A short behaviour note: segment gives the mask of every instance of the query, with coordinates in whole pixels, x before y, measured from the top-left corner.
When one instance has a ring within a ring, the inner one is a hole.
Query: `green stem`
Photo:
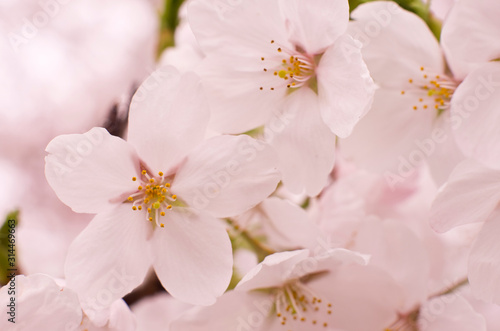
[[[165,0],[163,10],[160,15],[160,26],[158,46],[157,53],[158,58],[166,48],[174,45],[174,33],[178,23],[178,12],[183,0]]]
[[[252,249],[256,254],[259,262],[262,262],[266,256],[276,253],[273,249],[269,247],[253,237],[245,230],[240,229],[239,226],[229,219],[227,221],[237,233],[237,234],[241,239],[245,240]]]

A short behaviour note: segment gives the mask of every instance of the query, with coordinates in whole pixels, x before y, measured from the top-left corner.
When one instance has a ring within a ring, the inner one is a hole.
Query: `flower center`
[[[436,110],[438,114],[449,108],[449,103],[454,92],[457,87],[457,83],[445,75],[434,74],[425,70],[422,66],[420,69],[422,76],[415,79],[411,78],[407,81],[410,85],[407,90],[402,90],[400,94],[404,95],[408,93],[414,93],[418,95],[418,103],[412,106],[413,110],[432,108]]]
[[[308,322],[314,326],[323,327],[328,327],[327,319],[331,319],[332,309],[332,304],[323,302],[321,298],[312,292],[309,288],[299,281],[295,280],[284,285],[284,286],[275,290],[275,301],[276,317],[280,319],[283,326],[287,325],[287,329],[296,325],[303,327],[303,323]]]
[[[315,65],[314,64],[314,59],[310,56],[302,53],[304,52],[290,50],[283,46],[280,46],[275,50],[279,53],[271,59],[267,60],[263,57],[260,58],[264,63],[270,66],[262,68],[266,72],[272,73],[280,80],[278,84],[269,87],[270,90],[274,90],[280,87],[286,86],[288,88],[297,88],[306,84],[314,74]],[[276,44],[273,39],[270,44]],[[261,85],[260,90],[265,90]]]
[[[146,219],[151,222],[155,221],[157,226],[164,227],[164,223],[160,223],[160,217],[165,216],[165,211],[172,209],[172,203],[177,200],[177,195],[170,195],[170,184],[162,172],[158,172],[158,176],[151,176],[146,170],[142,170],[140,178],[132,177],[132,181],[138,181],[139,185],[136,192],[128,197],[127,200],[132,203],[132,210],[137,211],[145,210],[147,212]]]

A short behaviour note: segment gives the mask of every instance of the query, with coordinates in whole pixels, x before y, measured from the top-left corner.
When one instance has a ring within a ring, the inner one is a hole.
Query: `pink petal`
[[[222,2],[217,0],[207,1],[190,1],[188,15],[193,31],[206,54],[206,58],[197,70],[203,80],[212,113],[210,127],[218,132],[227,133],[242,133],[262,125],[268,120],[276,106],[284,99],[287,90],[284,83],[273,75],[271,71],[266,72],[262,69],[276,67],[281,61],[277,48],[294,49],[288,41],[284,23],[277,0],[258,0],[231,2]]]
[[[500,22],[498,19],[498,13],[500,10],[500,3],[495,0],[485,0],[481,1],[467,0],[462,1],[457,1],[450,12],[443,26],[441,37],[441,43],[449,64],[454,74],[457,78],[462,79],[470,72],[474,69],[487,62],[500,57],[500,40],[498,37],[500,33]],[[468,42],[463,42],[465,38]]]
[[[341,35],[346,31],[349,18],[349,7],[348,2],[341,0],[311,0],[306,2],[299,0],[280,0],[280,7],[286,18],[290,41],[294,44],[300,46],[309,54],[320,54],[329,46]]]
[[[158,277],[165,288],[172,296],[184,302],[199,305],[209,305],[214,303],[216,298],[224,293],[231,279],[233,262],[231,244],[225,228],[220,221],[206,214],[199,214],[189,209],[180,210],[175,207],[169,215],[169,219],[165,223],[165,227],[156,229],[153,239],[154,268]]]
[[[428,156],[427,161],[431,175],[437,185],[439,186],[443,185],[454,168],[462,161],[466,159],[456,141],[454,137],[455,132],[453,131],[450,112],[445,112],[439,116],[436,120],[434,129],[432,130],[431,137],[435,144],[435,150]]]
[[[360,43],[355,41],[349,35],[342,35],[337,40],[334,45],[328,48],[323,55],[316,70],[318,83],[318,90],[320,110],[323,119],[332,132],[341,137],[346,137],[351,133],[354,126],[369,109],[371,105],[374,93],[375,86],[366,66],[361,56]]]
[[[348,31],[351,36],[363,43],[362,53],[365,61],[375,82],[382,87],[396,88],[399,92],[403,84],[407,85],[409,79],[415,79],[421,76],[420,68],[423,67],[439,74],[444,73],[444,59],[438,42],[423,20],[416,15],[399,7],[396,3],[389,1],[374,1],[359,6],[350,14],[354,20],[350,22]]]
[[[458,294],[453,293],[445,296],[440,296],[429,300],[422,305],[418,321],[419,329],[423,331],[441,331],[445,330],[462,331],[487,331],[485,317],[476,312],[467,300]]]
[[[69,249],[65,267],[65,273],[68,285],[78,293],[84,311],[91,320],[97,319],[96,323],[102,323],[100,312],[107,310],[114,301],[121,298],[141,284],[151,263],[149,248],[146,240],[151,231],[150,225],[146,218],[145,213],[132,210],[129,204],[120,204],[114,209],[97,215],[73,242]]]
[[[124,200],[123,195],[136,189],[136,183],[132,181],[132,177],[138,174],[139,161],[132,147],[122,139],[112,136],[104,128],[94,128],[84,134],[62,135],[54,138],[45,149],[50,154],[46,156],[45,173],[47,180],[56,193],[60,200],[72,208],[75,212],[97,213],[109,208],[115,204]]]
[[[169,66],[160,68],[147,78],[135,94],[131,104],[129,123],[128,140],[136,149],[141,157],[154,173],[162,172],[166,173],[174,166],[191,150],[202,141],[205,135],[205,131],[209,118],[209,112],[199,78],[193,73],[179,74],[175,68]]]
[[[109,320],[107,325],[110,330],[131,331],[137,330],[136,320],[129,307],[125,302],[125,301],[120,299],[113,302],[110,308],[110,313]]]
[[[202,77],[211,111],[210,128],[220,133],[243,133],[265,124],[285,98],[287,89],[281,81],[269,71],[264,72],[265,64],[258,63],[259,67],[253,68],[247,68],[249,60],[245,57],[241,58],[237,57],[227,58],[216,54],[207,56],[197,72]],[[261,53],[258,58],[265,57],[267,53]],[[276,90],[270,90],[271,86],[276,86]],[[283,85],[281,89],[277,87]]]
[[[80,324],[82,320],[82,313],[76,293],[70,289],[59,286],[51,277],[41,274],[34,274],[26,277],[22,275],[16,276],[14,280],[14,286],[8,285],[2,287],[0,291],[1,314],[0,327],[3,330],[75,330]],[[14,316],[9,314],[12,311],[8,305],[12,305],[11,298],[15,298],[15,303]],[[15,325],[7,320],[14,317]],[[15,296],[11,292],[13,287],[15,291]]]
[[[185,163],[180,167],[172,184],[172,192],[176,194],[191,207],[208,212],[217,217],[228,217],[236,215],[249,209],[263,200],[272,193],[275,189],[280,177],[276,169],[275,153],[264,143],[251,138],[245,135],[239,136],[220,136],[209,139],[196,148],[188,157]]]
[[[276,151],[279,159],[279,167],[283,176],[283,181],[287,189],[294,193],[301,193],[305,190],[308,195],[313,196],[317,195],[327,183],[327,179],[334,165],[336,137],[325,124],[320,115],[317,95],[308,88],[304,87],[294,92],[288,97],[281,115],[273,118],[267,125],[267,138]]]
[[[444,20],[455,3],[455,0],[441,0],[437,1],[431,1],[430,6],[430,10],[435,17],[442,21],[444,21]]]
[[[401,95],[400,91],[382,88],[376,91],[373,106],[366,116],[361,119],[349,137],[339,140],[340,151],[344,157],[355,162],[359,166],[368,170],[395,176],[402,180],[411,176],[427,157],[434,152],[436,143],[432,138],[432,130],[436,115],[431,111],[415,111],[411,108],[418,102],[418,96],[406,95]]]
[[[500,201],[500,172],[486,168],[473,160],[466,160],[459,164],[450,175],[447,183],[442,187],[431,208],[430,215],[430,221],[431,225],[436,231],[441,232],[447,231],[456,226],[469,223],[485,221]]]
[[[471,250],[469,258],[469,266],[468,275],[471,288],[475,296],[486,302],[492,302],[496,304],[500,304],[500,272],[500,242],[498,239],[500,235],[500,209],[497,209],[484,224]]]
[[[179,319],[171,324],[170,331],[196,331],[217,330],[230,331],[234,330],[249,331],[267,331],[268,317],[272,310],[273,301],[272,296],[266,293],[254,292],[249,292],[229,291],[219,298],[214,305],[200,309],[194,309],[184,315]]]
[[[170,324],[174,321],[178,319],[191,308],[194,306],[178,301],[166,292],[161,292],[154,295],[144,298],[132,306],[132,310],[137,320],[137,331],[163,331],[167,330],[171,331]]]
[[[335,272],[316,279],[307,284],[315,293],[321,294],[322,300],[332,303],[331,326],[341,329],[352,331],[383,330],[394,321],[402,298],[400,289],[389,275],[379,269],[368,266],[351,265],[340,268]]]
[[[370,219],[357,231],[355,243],[352,248],[353,250],[370,255],[370,264],[388,272],[403,288],[405,296],[404,306],[403,311],[409,311],[413,309],[415,304],[424,301],[427,297],[428,281],[430,273],[429,267],[430,263],[423,241],[412,231],[406,226],[397,221],[387,221],[383,222]]]
[[[457,143],[466,156],[473,157],[487,165],[493,168],[500,169],[500,131],[497,126],[500,121],[500,113],[497,108],[500,103],[500,63],[493,62],[488,64],[484,65],[470,73],[466,78],[458,87],[454,93],[451,103],[451,111],[452,127],[454,131]]]
[[[314,251],[317,255],[310,257],[309,261],[303,261],[295,267],[294,274],[301,276],[320,271],[326,271],[328,270],[334,272],[343,265],[349,265],[354,264],[363,265],[367,265],[370,259],[370,256],[343,248],[327,248],[319,246]]]
[[[283,246],[288,248],[295,247],[300,247],[314,249],[322,243],[322,240],[327,240],[322,236],[325,236],[317,226],[310,220],[306,211],[298,206],[286,200],[283,200],[275,197],[271,197],[263,201],[259,206],[267,216],[271,225],[277,233],[276,240]]]
[[[259,0],[224,2],[213,0],[195,0],[189,2],[188,13],[189,23],[203,51],[208,55],[212,53],[221,54],[226,54],[231,57],[248,57],[248,66],[258,62],[251,61],[252,58],[259,61],[262,54],[261,50],[275,50],[275,47],[270,45],[271,40],[282,42],[286,41],[287,35],[284,22],[279,7],[279,0]]]
[[[295,265],[296,265],[308,257],[310,253],[306,248],[305,250],[288,251],[276,253],[268,256],[258,265],[247,274],[243,278],[237,285],[236,290],[241,291],[247,291],[255,289],[276,287],[281,286],[288,280],[288,276],[292,272]]]

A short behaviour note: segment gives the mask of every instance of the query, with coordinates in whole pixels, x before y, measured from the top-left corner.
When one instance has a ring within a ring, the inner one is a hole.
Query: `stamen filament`
[[[146,216],[146,220],[152,222],[154,217],[157,226],[163,228],[165,224],[160,222],[160,217],[167,215],[164,211],[172,209],[172,203],[177,201],[177,195],[170,195],[169,189],[171,185],[166,180],[163,172],[158,172],[158,177],[154,177],[148,174],[146,170],[141,170],[142,177],[138,178],[141,182],[136,192],[127,197],[127,201],[132,202],[132,210],[137,211],[137,210],[141,211],[144,205]],[[133,181],[137,181],[138,177],[134,177]]]

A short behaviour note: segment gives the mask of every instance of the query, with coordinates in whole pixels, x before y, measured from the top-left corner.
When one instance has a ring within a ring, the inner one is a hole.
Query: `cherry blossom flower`
[[[485,330],[484,319],[456,289],[450,294],[449,287],[462,287],[467,273],[467,256],[474,238],[474,229],[468,228],[466,236],[460,231],[452,231],[444,235],[437,235],[425,221],[429,207],[435,194],[436,188],[429,174],[420,174],[419,180],[406,187],[400,186],[397,191],[390,190],[381,175],[368,174],[364,171],[352,171],[339,177],[323,192],[319,203],[318,224],[329,236],[329,240],[336,243],[340,246],[370,256],[369,265],[390,277],[394,282],[394,286],[399,286],[401,293],[400,305],[396,308],[398,315],[384,330],[392,331],[417,329],[422,330],[453,330],[457,328],[465,330]],[[459,320],[456,316],[457,311],[461,311]]]
[[[500,100],[500,6],[497,0],[416,0],[394,1],[306,0],[88,0],[82,3],[57,0],[2,0],[0,8],[0,129],[1,224],[7,213],[16,210],[18,225],[9,237],[9,252],[15,251],[17,276],[0,288],[0,330],[149,331],[300,331],[500,331],[500,137],[498,107]],[[166,39],[176,42],[158,57]]]
[[[198,78],[192,73],[180,75],[169,66],[150,76],[135,95],[131,105],[128,141],[109,135],[103,128],[95,128],[84,134],[58,136],[47,146],[46,169],[47,179],[60,199],[75,211],[97,214],[90,224],[75,240],[69,250],[65,270],[69,286],[76,290],[86,310],[103,310],[112,299],[120,298],[141,283],[151,263],[163,285],[174,297],[190,303],[208,305],[225,291],[231,277],[232,259],[231,245],[224,226],[215,218],[234,216],[254,206],[273,192],[279,180],[271,150],[247,136],[219,136],[203,141],[205,129],[209,115]]]
[[[77,294],[70,288],[64,285],[64,281],[55,279],[47,275],[41,274],[34,274],[29,276],[18,275],[13,279],[15,295],[15,301],[10,300],[13,296],[9,293],[9,286],[5,286],[0,289],[0,301],[2,305],[2,315],[12,317],[15,323],[11,322],[6,318],[0,319],[0,327],[4,330],[32,330],[39,329],[83,331],[87,330],[100,331],[135,331],[135,320],[131,312],[123,300],[118,300],[112,303],[109,315],[107,315],[105,323],[101,325],[94,324],[89,317],[84,314],[80,305]],[[12,310],[9,304],[15,306]],[[12,316],[8,313],[13,311]]]
[[[500,65],[498,61],[500,57],[500,43],[497,37],[500,33],[500,24],[495,14],[500,8],[499,3],[491,0],[474,1],[466,0],[456,2],[447,18],[443,27],[441,44],[451,70],[456,78],[462,80],[456,91],[451,103],[451,114],[455,139],[461,151],[468,157],[473,157],[488,166],[494,168],[498,168],[498,153],[492,152],[499,149],[498,142],[500,138],[495,122],[498,124],[497,109],[500,98]],[[467,44],[462,41],[467,38]]]
[[[224,93],[226,99],[212,102],[214,114],[213,124],[227,132],[243,132],[264,124],[280,101],[297,88],[310,88],[317,92],[321,116],[333,132],[341,136],[347,136],[354,125],[369,107],[373,86],[368,73],[359,53],[353,52],[348,58],[341,47],[357,48],[357,44],[345,34],[349,17],[347,1],[310,1],[307,6],[301,1],[258,1],[244,1],[232,7],[220,8],[210,1],[191,1],[188,14],[192,28],[207,58],[201,71],[212,99]],[[244,83],[238,90],[234,85],[235,78]]]
[[[3,186],[0,193],[2,222],[5,218],[5,211],[20,210],[20,221],[17,230],[17,262],[24,275],[41,272],[56,277],[64,277],[63,266],[69,244],[91,219],[91,215],[76,214],[60,201],[47,183],[44,172],[45,147],[52,138],[63,133],[84,132],[97,125],[104,125],[110,109],[119,99],[147,76],[147,68],[153,66],[156,40],[157,17],[150,5],[143,0],[107,1],[27,1],[0,1],[0,90],[0,153]],[[11,165],[4,167],[5,162]]]
[[[375,81],[381,87],[376,91],[372,109],[360,122],[349,137],[340,141],[339,145],[344,156],[369,170],[385,173],[388,180],[397,183],[401,182],[418,169],[427,158],[441,152],[439,160],[432,163],[440,165],[436,171],[441,174],[452,169],[463,157],[456,146],[451,132],[456,128],[456,122],[451,116],[454,98],[474,91],[456,88],[461,81],[446,70],[446,65],[440,45],[423,20],[414,14],[402,9],[392,2],[384,1],[377,1],[361,5],[352,14],[354,20],[348,29],[353,37],[363,42],[363,57]],[[444,180],[442,175],[437,174],[440,181]]]
[[[390,278],[386,278],[372,268],[363,266],[366,262],[366,256],[343,249],[336,249],[325,251],[317,255],[306,249],[302,250],[277,253],[269,256],[243,278],[234,290],[221,297],[215,305],[193,311],[171,325],[173,331],[214,329],[223,330],[304,330],[349,330],[356,331],[381,329],[395,317],[394,308],[398,301],[399,295],[397,287],[392,286]],[[376,304],[383,295],[385,305]]]
[[[335,134],[342,137],[348,136],[357,122],[367,111],[371,103],[374,85],[362,59],[358,43],[345,34],[349,17],[348,2],[343,0],[330,1],[314,0],[306,3],[302,1],[252,0],[226,6],[214,1],[192,1],[188,9],[188,16],[193,31],[206,57],[197,69],[207,89],[212,112],[211,126],[220,132],[241,133],[264,125],[276,139],[270,139],[278,154],[284,182],[294,194],[305,190],[308,195],[317,195],[325,183],[334,161]],[[273,128],[273,117],[293,117],[285,122],[285,128]]]

